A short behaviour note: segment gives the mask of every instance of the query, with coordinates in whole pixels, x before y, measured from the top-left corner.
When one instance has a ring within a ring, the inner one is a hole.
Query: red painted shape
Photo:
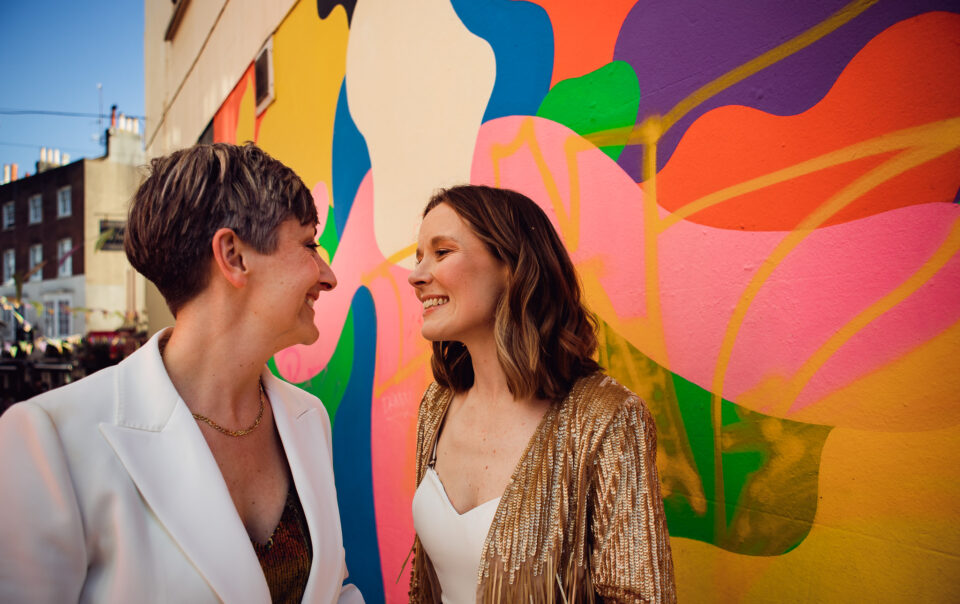
[[[596,70],[612,60],[616,41],[623,23],[630,10],[637,0],[608,0],[589,2],[578,0],[530,0],[547,10],[554,32],[554,64],[551,86],[562,80],[581,76]]]
[[[250,67],[246,70],[214,116],[213,121],[214,133],[213,137],[215,142],[223,142],[236,144],[236,134],[239,118],[239,107],[247,86],[253,84],[254,65],[251,61]],[[255,131],[258,133],[259,128]]]
[[[935,11],[897,23],[874,38],[849,63],[822,102],[797,116],[778,117],[743,106],[729,106],[710,111],[691,125],[671,159],[658,176],[658,204],[673,212],[704,196],[817,157],[892,132],[960,116],[960,52],[956,52],[960,31],[960,15]],[[834,166],[737,197],[694,214],[687,220],[720,228],[754,230],[790,230],[826,200],[901,151],[895,151]],[[959,183],[960,150],[956,150],[880,183],[827,221],[825,225],[837,224],[911,205],[936,202],[953,202]]]

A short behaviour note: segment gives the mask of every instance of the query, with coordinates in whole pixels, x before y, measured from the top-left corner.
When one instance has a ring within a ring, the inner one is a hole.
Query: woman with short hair
[[[313,307],[321,293],[336,287],[335,276],[316,250],[317,212],[309,190],[294,172],[253,145],[198,145],[155,160],[133,200],[125,233],[125,249],[132,265],[156,285],[176,318],[175,327],[161,331],[120,364],[11,408],[0,420],[0,599],[4,602],[363,602],[356,588],[343,585],[346,568],[332,468],[330,426],[327,413],[317,398],[272,376],[265,363],[286,346],[314,343],[318,336]]]
[[[438,192],[426,206],[418,238],[417,265],[408,278],[423,306],[422,336],[433,342],[432,370],[436,381],[426,390],[418,413],[417,486],[413,504],[416,538],[410,589],[411,602],[589,602],[597,600],[632,602],[675,602],[673,568],[655,460],[656,432],[650,412],[636,395],[603,373],[593,358],[597,345],[593,320],[584,307],[574,266],[548,218],[533,201],[514,191],[478,186],[458,186]]]

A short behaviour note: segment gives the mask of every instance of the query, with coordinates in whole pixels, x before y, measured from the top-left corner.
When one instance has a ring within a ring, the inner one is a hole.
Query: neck
[[[474,373],[474,383],[470,390],[475,395],[481,400],[493,402],[501,401],[512,402],[516,400],[509,390],[506,376],[498,359],[496,344],[491,332],[491,337],[478,341],[474,341],[467,345],[471,360]]]
[[[176,325],[170,332],[162,355],[165,368],[174,386],[192,412],[215,417],[218,421],[239,423],[249,416],[251,407],[255,410],[259,405],[259,379],[264,366],[274,352],[254,328],[231,312],[207,312],[205,308],[218,308],[192,303],[178,313]]]

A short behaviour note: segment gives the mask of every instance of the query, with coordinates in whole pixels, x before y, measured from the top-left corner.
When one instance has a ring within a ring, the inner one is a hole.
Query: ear
[[[228,228],[220,228],[213,235],[211,244],[215,266],[221,275],[232,285],[237,288],[243,287],[247,282],[249,276],[247,264],[244,259],[246,248],[245,244],[233,230]]]

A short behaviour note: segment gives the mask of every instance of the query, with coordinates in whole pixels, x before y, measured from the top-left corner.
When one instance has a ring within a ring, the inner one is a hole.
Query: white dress
[[[449,501],[439,476],[431,464],[426,472],[414,495],[412,506],[414,526],[424,549],[432,562],[442,590],[441,599],[444,604],[476,603],[478,572],[484,544],[499,503],[500,498],[489,500],[460,515]]]

